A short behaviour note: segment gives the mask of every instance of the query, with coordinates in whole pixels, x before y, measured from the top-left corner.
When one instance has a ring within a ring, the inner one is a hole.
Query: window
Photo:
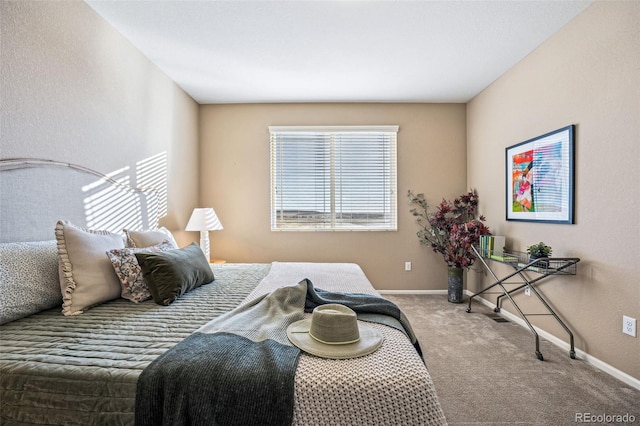
[[[329,127],[271,127],[270,131],[271,175],[271,230],[368,230],[397,231],[396,148],[398,126],[371,126],[359,127],[351,126]]]

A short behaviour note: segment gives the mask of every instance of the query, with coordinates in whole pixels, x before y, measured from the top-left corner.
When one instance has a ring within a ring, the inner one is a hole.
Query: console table
[[[571,331],[549,305],[535,287],[541,280],[554,275],[575,275],[577,271],[577,263],[581,260],[577,258],[541,258],[530,260],[527,253],[514,252],[497,254],[493,252],[486,252],[473,245],[473,251],[484,267],[496,281],[488,287],[470,296],[466,312],[470,314],[472,300],[477,296],[484,294],[499,294],[496,300],[496,305],[494,312],[500,312],[502,301],[505,297],[509,299],[519,314],[525,322],[535,337],[535,355],[541,361],[545,360],[539,348],[539,336],[527,317],[529,316],[552,315],[570,336],[570,357],[575,360],[574,337]],[[540,301],[547,312],[525,314],[512,297],[514,293],[526,289],[534,294]],[[490,265],[491,261],[508,265],[513,268],[514,272],[500,278],[495,274]],[[509,290],[504,286],[515,283],[516,287]],[[491,293],[487,291],[499,287],[500,291]],[[515,277],[520,280],[513,282],[506,282]],[[528,273],[538,275],[533,278],[529,277]]]

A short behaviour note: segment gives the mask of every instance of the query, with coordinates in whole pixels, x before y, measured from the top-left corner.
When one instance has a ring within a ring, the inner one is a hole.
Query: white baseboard
[[[436,295],[434,294],[440,295],[447,294],[447,290],[378,290],[379,294],[400,295]]]
[[[576,354],[576,358],[583,359],[592,365],[601,370],[622,381],[628,385],[640,390],[640,379],[638,379],[583,351],[579,349],[575,349]],[[537,327],[533,326],[539,336],[559,347],[568,351],[570,350],[570,344],[547,332]],[[525,328],[529,329],[524,320],[521,317],[501,308],[500,314],[511,321]],[[479,302],[493,309],[496,305],[480,297],[475,299]],[[471,296],[473,293],[465,289],[466,296]]]

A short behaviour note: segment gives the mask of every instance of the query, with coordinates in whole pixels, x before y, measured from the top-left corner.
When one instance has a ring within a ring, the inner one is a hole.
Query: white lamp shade
[[[213,208],[195,208],[185,229],[187,231],[199,231],[222,230],[223,228]]]
[[[214,230],[222,230],[223,228],[215,212],[212,208],[195,208],[185,229],[187,231],[200,231],[200,246],[207,261],[210,261],[210,252],[209,231]]]

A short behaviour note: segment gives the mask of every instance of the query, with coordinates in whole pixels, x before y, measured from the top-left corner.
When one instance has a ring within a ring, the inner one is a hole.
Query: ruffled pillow
[[[121,297],[136,303],[144,301],[151,298],[151,294],[145,280],[144,280],[141,268],[134,253],[155,253],[173,249],[175,248],[173,244],[166,240],[160,244],[149,247],[141,248],[123,248],[110,250],[106,252],[121,283]]]
[[[120,283],[109,260],[105,255],[106,251],[116,248],[124,248],[123,236],[106,231],[86,229],[61,220],[57,222],[55,230],[59,260],[60,280],[63,302],[62,315],[78,315],[93,306],[119,297],[121,292]]]

